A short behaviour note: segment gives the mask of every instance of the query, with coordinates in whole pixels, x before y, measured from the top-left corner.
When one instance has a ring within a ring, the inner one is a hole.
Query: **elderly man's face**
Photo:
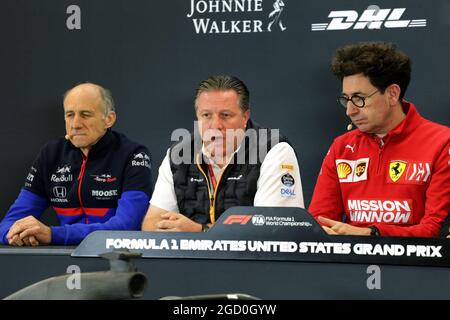
[[[98,87],[90,84],[82,84],[71,90],[67,95],[64,101],[64,109],[66,133],[74,146],[80,148],[85,155],[94,144],[105,134],[106,130],[114,124],[116,117],[115,113],[111,112],[105,116],[102,103],[101,95]]]
[[[203,143],[209,153],[214,157],[226,157],[235,151],[243,136],[245,131],[246,125],[250,115],[250,111],[242,112],[239,103],[239,95],[233,90],[214,90],[204,92],[199,95],[197,99],[197,118],[199,122],[200,133],[202,137]]]

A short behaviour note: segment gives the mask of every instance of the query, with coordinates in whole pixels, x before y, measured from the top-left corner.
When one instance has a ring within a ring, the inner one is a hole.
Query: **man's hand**
[[[33,216],[29,216],[22,219],[16,221],[11,227],[7,235],[7,238],[10,245],[17,246],[36,246],[40,244],[49,244],[51,241],[51,228],[42,223]]]
[[[365,228],[353,226],[348,224],[330,219],[320,216],[319,215],[318,219],[321,224],[323,224],[322,228],[330,235],[350,235],[369,236],[371,232],[371,228]]]
[[[202,232],[202,225],[193,221],[182,214],[174,212],[167,212],[161,215],[161,220],[156,223],[156,231],[164,231],[185,232]]]

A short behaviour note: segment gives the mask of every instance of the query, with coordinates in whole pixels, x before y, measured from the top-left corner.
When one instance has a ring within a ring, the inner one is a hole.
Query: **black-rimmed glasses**
[[[351,101],[355,107],[362,108],[365,106],[365,101],[368,97],[369,98],[379,91],[377,88],[377,90],[367,96],[364,97],[358,94],[353,95],[349,98],[345,96],[339,96],[337,99],[337,100],[343,107],[347,108],[348,101]]]

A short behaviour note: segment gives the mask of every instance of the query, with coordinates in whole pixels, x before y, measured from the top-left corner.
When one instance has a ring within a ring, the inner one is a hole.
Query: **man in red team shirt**
[[[450,209],[450,128],[432,122],[421,117],[413,104],[403,99],[410,80],[411,66],[410,59],[392,44],[388,43],[371,42],[349,45],[339,49],[332,63],[332,71],[342,82],[342,93],[338,100],[344,106],[347,115],[356,129],[336,138],[324,159],[309,209],[328,234],[339,235],[371,235],[396,236],[437,237]]]

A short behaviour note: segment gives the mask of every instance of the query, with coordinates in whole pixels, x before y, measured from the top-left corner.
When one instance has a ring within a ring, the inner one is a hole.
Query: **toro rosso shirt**
[[[324,160],[316,185],[309,211],[316,217],[321,216],[340,221],[345,213],[345,222],[358,227],[376,226],[382,236],[393,236],[438,237],[441,225],[447,216],[450,208],[450,128],[427,120],[420,116],[413,104],[402,102],[406,117],[400,124],[381,139],[375,135],[364,133],[359,130],[354,130],[336,138]]]
[[[4,244],[8,244],[6,234],[15,221],[30,215],[39,218],[46,208],[51,206],[56,213],[61,226],[52,226],[52,245],[76,245],[89,233],[98,230],[139,230],[144,216],[147,210],[151,191],[151,181],[150,158],[147,148],[131,141],[125,136],[109,129],[104,136],[91,148],[87,156],[63,138],[52,141],[43,147],[31,168],[25,183],[17,199],[11,207],[0,225],[0,238]]]

